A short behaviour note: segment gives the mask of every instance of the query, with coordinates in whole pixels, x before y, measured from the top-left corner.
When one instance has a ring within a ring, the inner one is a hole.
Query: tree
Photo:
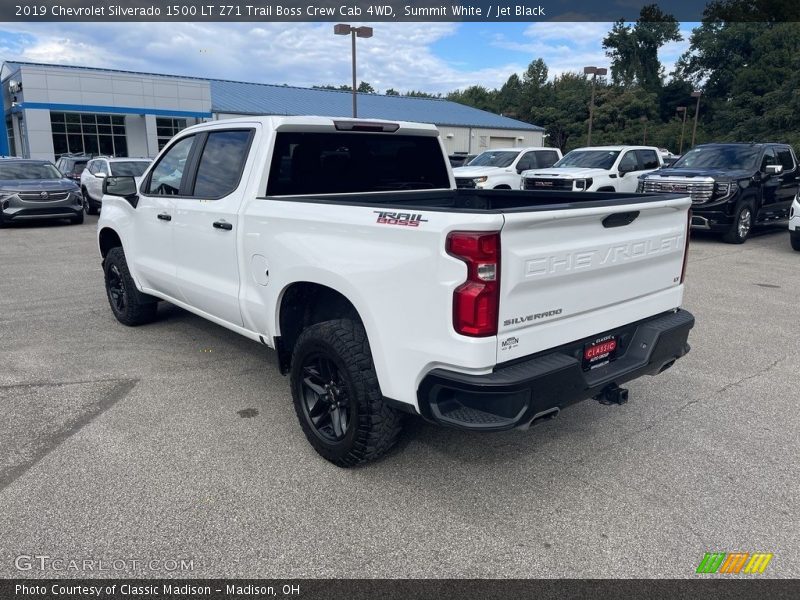
[[[362,80],[357,88],[357,92],[364,93],[374,94],[375,93],[375,89],[368,83],[363,81]]]
[[[457,90],[448,94],[446,98],[450,100],[484,110],[495,112],[497,111],[497,90],[490,91],[482,86],[474,85],[461,90]]]
[[[390,88],[385,91],[385,95],[390,96],[399,96],[400,94],[399,92],[392,88]]]
[[[656,91],[662,86],[664,75],[663,68],[658,58],[658,50],[669,41],[682,41],[677,20],[671,15],[664,13],[655,4],[645,6],[641,9],[639,18],[633,26],[626,25],[623,20],[616,21],[610,32],[603,41],[603,46],[611,62],[612,81],[619,85],[629,85],[636,82],[648,91]]]

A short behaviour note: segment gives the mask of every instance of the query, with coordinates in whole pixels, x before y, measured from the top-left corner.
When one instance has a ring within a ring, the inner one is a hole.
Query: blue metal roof
[[[25,65],[141,75],[170,77],[208,81],[210,85],[212,112],[248,115],[310,115],[334,117],[352,117],[352,97],[351,92],[210,79],[188,76],[138,72],[113,69],[16,61],[7,61],[3,65],[15,69]],[[491,128],[536,131],[545,131],[541,127],[443,99],[410,97],[359,93],[358,98],[358,116],[364,118],[376,118],[420,122],[446,126]]]
[[[211,88],[212,112],[221,113],[283,115],[313,115],[331,117],[352,117],[352,93],[347,91],[318,89],[216,80],[209,80]],[[543,131],[540,127],[443,99],[438,99],[358,93],[358,117],[363,118],[376,118],[420,122],[451,126]]]

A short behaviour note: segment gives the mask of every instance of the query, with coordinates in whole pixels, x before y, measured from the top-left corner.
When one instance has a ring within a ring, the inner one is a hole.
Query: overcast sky
[[[350,38],[333,35],[331,23],[126,23],[0,23],[0,59],[67,64],[300,86],[350,83]],[[567,71],[580,71],[586,65],[608,66],[601,42],[611,27],[611,23],[552,23],[376,23],[374,38],[359,41],[359,79],[370,82],[380,93],[391,87],[404,92],[411,89],[442,93],[475,84],[497,88],[514,72],[522,73],[532,59],[544,58],[552,75]],[[668,71],[687,46],[691,23],[681,27],[685,41],[669,44],[662,49],[661,58]]]

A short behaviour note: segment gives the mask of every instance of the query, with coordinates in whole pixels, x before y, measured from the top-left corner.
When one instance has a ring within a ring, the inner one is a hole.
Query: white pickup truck
[[[538,169],[550,167],[562,157],[561,151],[556,148],[538,147],[527,147],[525,148],[505,148],[488,150],[483,152],[471,160],[469,165],[453,169],[457,187],[462,188],[495,189],[520,189],[521,174],[530,169]]]
[[[690,198],[677,196],[457,190],[437,130],[431,125],[314,117],[251,117],[202,124],[180,131],[148,169],[138,189],[132,177],[107,177],[97,235],[110,307],[121,324],[140,325],[156,318],[157,302],[163,299],[275,350],[280,371],[289,375],[294,406],[306,438],[323,457],[340,466],[351,466],[380,456],[397,441],[404,412],[444,425],[482,431],[522,428],[557,415],[565,406],[593,397],[605,402],[623,402],[628,394],[620,385],[642,375],[660,373],[688,351],[687,338],[695,319],[681,308]]]
[[[638,176],[655,170],[663,166],[662,156],[658,148],[645,146],[598,146],[575,149],[571,151],[549,169],[536,169],[523,172],[521,178],[521,188],[527,190],[623,192],[630,193],[637,192]]]

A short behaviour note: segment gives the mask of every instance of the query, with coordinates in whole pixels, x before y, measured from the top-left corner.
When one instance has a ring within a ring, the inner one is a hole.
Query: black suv
[[[88,162],[92,157],[88,155],[62,155],[56,163],[56,167],[68,178],[76,182],[80,187],[81,174],[86,167]]]
[[[755,225],[787,220],[792,201],[800,189],[800,171],[794,151],[789,145],[778,143],[711,143],[697,146],[682,156],[671,166],[640,176],[639,191],[647,193],[675,193],[691,195],[692,201],[692,228],[721,233],[723,240],[729,243],[744,243]]]

